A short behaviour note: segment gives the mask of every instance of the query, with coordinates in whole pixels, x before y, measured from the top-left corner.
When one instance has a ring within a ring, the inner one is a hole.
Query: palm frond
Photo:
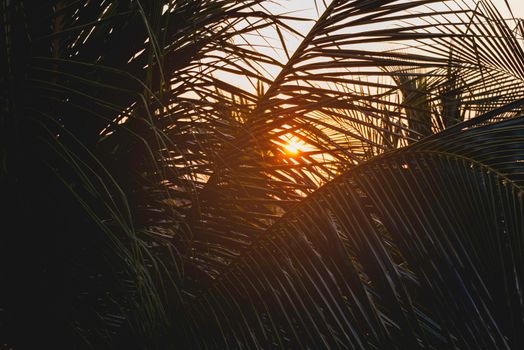
[[[166,315],[170,305],[180,303],[179,283],[185,271],[181,261],[191,233],[185,222],[184,206],[188,198],[198,204],[196,190],[209,172],[216,146],[226,142],[239,122],[219,105],[227,100],[221,91],[238,96],[240,90],[214,76],[223,70],[245,75],[259,68],[261,64],[276,64],[272,58],[245,46],[235,46],[233,38],[271,26],[286,26],[278,17],[260,10],[258,1],[153,1],[96,1],[84,2],[58,0],[29,6],[23,2],[2,1],[2,40],[6,40],[6,70],[2,72],[2,98],[2,108],[7,108],[7,119],[2,113],[2,123],[9,134],[2,146],[2,192],[6,189],[5,203],[12,206],[13,221],[25,221],[33,214],[35,223],[20,227],[20,233],[6,238],[5,247],[22,247],[21,234],[39,232],[39,222],[42,230],[56,233],[45,241],[43,236],[26,252],[32,261],[55,259],[73,263],[62,273],[78,282],[70,288],[67,299],[54,302],[60,295],[45,294],[54,281],[61,281],[60,272],[44,264],[41,268],[55,272],[43,285],[42,299],[23,306],[22,298],[12,294],[5,298],[10,305],[2,305],[7,324],[20,331],[19,320],[26,318],[31,304],[44,317],[55,303],[68,303],[59,307],[66,315],[56,315],[57,320],[41,328],[42,337],[53,343],[65,329],[52,328],[64,321],[68,328],[57,344],[78,345],[78,334],[93,347],[111,347],[134,343],[138,346],[153,347],[164,342],[163,336],[169,324]],[[26,208],[17,202],[31,188],[36,199]],[[13,331],[10,337],[22,343],[32,341]],[[240,101],[253,100],[253,96],[240,91]],[[22,250],[18,248],[5,255],[6,261]],[[57,252],[50,246],[55,242],[60,242]],[[49,204],[52,199],[59,203],[56,208]],[[20,267],[20,275],[29,274]]]
[[[292,25],[303,18],[268,10],[271,0],[48,1],[33,5],[26,1],[0,0],[1,92],[0,182],[9,225],[20,227],[4,239],[1,266],[9,267],[22,251],[27,258],[20,276],[33,276],[44,292],[31,300],[32,281],[23,282],[20,296],[11,282],[21,279],[8,271],[6,301],[0,304],[0,325],[10,323],[10,338],[30,342],[19,330],[34,312],[40,335],[58,347],[84,346],[161,348],[174,339],[202,347],[273,347],[440,348],[521,347],[520,253],[511,249],[521,244],[521,118],[495,123],[521,114],[523,102],[524,51],[516,20],[505,21],[489,1],[395,0],[337,0],[315,4],[320,16],[305,36]],[[77,282],[67,286],[64,298],[51,292],[66,277]],[[287,34],[303,38],[294,53],[286,45]],[[54,344],[63,330],[52,326],[66,323],[69,336]],[[43,322],[56,305],[55,322]],[[211,337],[200,338],[199,328],[209,328]],[[501,283],[490,285],[491,276]]]
[[[313,194],[288,213],[250,247],[221,277],[186,310],[185,316],[193,321],[186,326],[188,344],[199,347],[294,347],[420,349],[518,348],[524,344],[521,332],[523,308],[519,295],[522,288],[522,253],[517,247],[521,246],[524,233],[523,202],[524,118],[520,117],[502,122],[446,133],[374,159],[350,170]],[[203,325],[210,336],[202,338],[195,332]]]
[[[213,171],[199,193],[199,207],[193,210],[191,225],[194,229],[193,251],[188,263],[208,275],[208,283],[246,247],[254,236],[261,235],[281,215],[303,198],[347,169],[384,152],[404,146],[421,138],[519,98],[522,87],[517,68],[521,64],[518,52],[493,67],[493,47],[505,47],[506,53],[519,44],[514,35],[507,31],[508,26],[487,2],[480,7],[470,2],[440,1],[383,1],[379,2],[333,1],[328,6],[278,75],[252,107],[244,109],[246,123],[239,135],[230,139],[213,161]],[[285,147],[289,139],[300,145],[300,152],[290,154]],[[485,71],[494,73],[480,80],[477,75]],[[498,117],[502,118],[514,115],[518,108]],[[516,95],[508,90],[510,80],[515,87]],[[496,36],[485,28],[498,27]],[[228,251],[222,248],[224,242],[228,242]]]

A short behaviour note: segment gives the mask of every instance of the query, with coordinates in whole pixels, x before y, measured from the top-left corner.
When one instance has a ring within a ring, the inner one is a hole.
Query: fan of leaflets
[[[186,311],[185,317],[193,322],[184,324],[189,345],[205,348],[272,348],[425,349],[518,349],[524,346],[522,289],[524,282],[524,117],[519,117],[484,126],[462,125],[403,149],[385,154],[353,168],[318,190],[288,213],[252,244]],[[199,329],[206,329],[206,337],[200,337]]]

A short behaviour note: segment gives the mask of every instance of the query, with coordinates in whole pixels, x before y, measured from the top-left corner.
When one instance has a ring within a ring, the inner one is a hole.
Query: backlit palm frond
[[[475,116],[481,110],[470,102],[484,89],[484,95],[495,93],[488,80],[470,83],[472,90],[468,89],[469,74],[479,71],[484,61],[477,55],[468,62],[461,55],[471,54],[472,46],[465,44],[460,56],[455,55],[461,42],[484,40],[483,35],[491,36],[480,30],[473,35],[466,30],[473,18],[483,17],[483,21],[474,20],[471,26],[482,27],[486,18],[495,18],[496,14],[480,9],[470,2],[440,1],[332,1],[327,7],[275,79],[251,108],[244,110],[246,123],[239,136],[232,139],[217,156],[212,174],[199,193],[199,208],[193,209],[194,249],[188,263],[204,271],[210,281],[246,247],[254,236],[263,235],[266,228],[293,205],[344,170],[382,153],[408,144],[460,121]],[[496,39],[508,46],[515,42],[514,36],[506,32],[507,38]],[[501,74],[508,79],[515,79],[509,71]]]
[[[448,6],[450,12],[444,15],[435,10],[435,17],[423,20],[428,26],[421,31],[428,33],[439,33],[442,37],[436,36],[430,39],[421,38],[415,47],[429,55],[434,55],[443,59],[448,56],[448,65],[429,71],[419,71],[415,64],[411,69],[393,68],[388,69],[399,86],[404,96],[426,96],[431,108],[416,108],[422,111],[431,109],[434,114],[433,118],[426,117],[425,127],[438,131],[458,122],[470,119],[523,97],[524,49],[518,35],[511,28],[515,21],[504,19],[490,1],[481,1],[473,5],[458,1],[452,4],[463,10],[451,12],[454,7]],[[418,89],[416,85],[423,80],[427,80],[424,88]],[[412,106],[414,102],[405,97],[402,103]],[[442,26],[433,26],[434,21],[441,22]],[[500,119],[514,114],[510,113],[506,115],[499,115]]]
[[[521,302],[523,254],[519,248],[523,241],[524,142],[524,119],[520,117],[497,123],[465,129],[460,127],[398,151],[388,153],[353,168],[310,196],[276,223],[230,266],[224,274],[186,310],[186,342],[197,347],[296,348],[457,349],[489,348],[494,349],[520,348],[524,343],[522,333],[524,308]],[[204,326],[209,337],[199,337],[198,332]]]
[[[522,118],[494,123],[520,114],[522,107],[523,49],[519,37],[487,1],[393,0],[353,0],[315,1],[319,17],[293,53],[286,45],[286,35],[303,36],[292,24],[300,18],[267,10],[274,2],[258,0],[103,0],[97,1],[51,0],[32,5],[28,1],[0,0],[0,40],[1,54],[0,181],[8,231],[1,239],[2,290],[0,294],[0,328],[23,347],[36,339],[59,348],[75,346],[164,348],[175,341],[201,348],[243,347],[466,348],[522,348],[521,261],[522,209]],[[15,264],[21,265],[17,274],[8,269]],[[27,338],[27,329],[34,329],[34,339]]]

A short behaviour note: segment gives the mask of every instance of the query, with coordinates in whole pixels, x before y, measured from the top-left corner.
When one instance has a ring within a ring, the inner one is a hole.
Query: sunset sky
[[[264,4],[266,9],[273,13],[284,13],[292,16],[310,19],[312,20],[308,21],[292,22],[288,23],[302,35],[306,35],[325,8],[323,4],[328,4],[332,1],[326,0],[286,0],[284,1],[276,1],[270,4]],[[247,44],[257,46],[257,50],[276,58],[281,62],[286,62],[287,58],[281,47],[280,39],[274,31],[269,30],[258,33],[263,35],[265,39],[252,35],[244,37]],[[511,19],[511,15],[508,9],[508,5],[511,6],[513,14],[516,18],[524,18],[524,0],[490,0],[500,12],[504,18]],[[290,55],[294,52],[302,40],[299,36],[288,33],[282,33],[285,40],[285,44]],[[254,92],[256,88],[256,84],[253,80],[250,84],[246,77],[235,76],[231,75],[229,80],[244,88]],[[270,67],[266,67],[268,74],[275,76],[281,70],[277,67]],[[427,6],[437,10],[446,8],[439,2]],[[474,0],[465,0],[461,2],[470,4],[479,2]],[[230,74],[220,72],[220,76],[225,77]],[[381,23],[388,26],[393,24],[392,22]],[[387,49],[382,46],[381,50]]]

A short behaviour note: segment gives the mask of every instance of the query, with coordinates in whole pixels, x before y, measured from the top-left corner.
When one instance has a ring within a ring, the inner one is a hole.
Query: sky
[[[310,16],[314,17],[316,12],[314,11],[315,6],[314,4],[315,0],[287,0],[288,1],[276,1],[284,7],[288,9],[293,11],[302,10],[302,14],[306,14]],[[524,0],[491,0],[494,5],[505,15],[509,15],[507,3],[512,9],[513,13],[515,17],[524,18]],[[323,0],[316,0],[319,4]]]
[[[283,11],[293,11],[295,15],[315,19],[319,17],[315,9],[315,1],[320,5],[324,0],[285,0],[283,1],[274,1],[279,4],[274,8]],[[505,18],[510,18],[511,16],[508,9],[508,5],[511,7],[513,14],[516,18],[524,18],[524,0],[490,0],[498,9]],[[313,23],[301,23],[302,30],[305,34],[312,24]],[[324,2],[328,3],[331,1],[326,1]]]
[[[265,5],[266,9],[273,13],[288,13],[293,16],[312,19],[311,21],[292,22],[292,26],[303,35],[307,34],[315,21],[320,16],[315,7],[315,2],[320,7],[318,12],[322,13],[324,9],[323,3],[330,3],[330,0],[278,0]],[[280,47],[280,40],[274,32],[261,33],[266,37],[267,42],[262,41],[260,37],[251,36],[248,40],[250,45],[255,44],[261,52],[271,55],[281,62],[286,62],[287,60],[283,50],[276,50],[262,47],[268,44],[273,47]],[[508,5],[512,8],[513,15],[517,18],[524,18],[524,0],[490,0],[500,12],[504,18],[511,18]],[[298,37],[284,32],[285,41],[289,52],[293,53],[302,39]],[[237,76],[234,81],[245,88],[254,91],[255,87],[253,82],[250,83]],[[267,67],[269,75],[275,76],[279,70],[277,67]],[[430,5],[433,8],[443,7],[439,3]],[[458,0],[469,3],[476,2],[479,0]]]
[[[320,15],[315,8],[315,1],[319,4],[325,3],[330,3],[330,0],[276,0],[271,4],[265,4],[266,9],[272,13],[288,13],[293,16],[312,19],[312,21],[303,22],[305,21],[287,23],[290,24],[303,35],[306,35]],[[287,61],[283,51],[275,48],[280,46],[280,39],[271,28],[268,32],[263,32],[264,40],[258,35],[250,35],[246,41],[250,45],[257,46],[257,50],[271,56],[283,63]],[[507,5],[511,6],[513,14],[516,18],[524,18],[524,0],[490,0],[497,7],[503,18],[510,19],[511,16]],[[222,78],[225,78],[241,88],[254,93],[256,89],[255,81],[250,82],[246,76],[242,76],[223,73]],[[304,144],[299,143],[291,137],[287,137],[284,134],[281,138],[285,141],[282,145],[288,154],[294,154],[304,150]],[[300,37],[284,33],[286,45],[290,54],[293,53],[301,41]],[[276,76],[280,70],[277,66],[273,66],[264,67],[271,76]],[[387,43],[381,43],[380,48],[371,48],[372,51],[381,51],[390,49]],[[440,3],[429,5],[433,9],[445,10],[446,8]],[[379,24],[371,24],[368,26],[391,26],[393,22],[382,22]],[[464,1],[470,4],[478,2],[477,0],[457,0],[457,2]],[[356,31],[363,28],[362,27],[355,26],[350,29]],[[409,19],[411,24],[414,20],[416,24],[417,19]],[[375,28],[364,27],[364,30],[375,29]],[[321,14],[324,9],[323,5],[319,10]],[[353,48],[358,49],[355,45]],[[422,11],[419,7],[418,11]]]
[[[515,17],[520,18],[524,18],[524,1],[522,0],[509,0],[507,1],[512,9],[515,16]],[[507,7],[505,6],[504,5],[505,1],[503,0],[495,0],[494,3],[500,8]]]

